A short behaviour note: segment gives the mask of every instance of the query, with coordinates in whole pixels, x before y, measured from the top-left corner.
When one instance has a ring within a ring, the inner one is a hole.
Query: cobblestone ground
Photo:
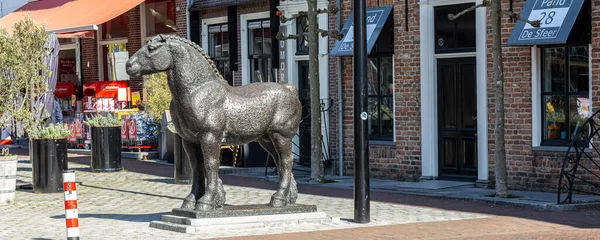
[[[488,215],[387,203],[371,201],[371,224],[354,224],[345,219],[353,219],[353,203],[351,199],[337,198],[306,194],[300,194],[298,204],[316,204],[319,211],[325,211],[328,216],[343,218],[340,224],[307,224],[290,227],[266,228],[206,232],[197,234],[184,234],[150,228],[149,221],[159,220],[161,215],[168,214],[172,208],[179,207],[183,198],[189,191],[189,185],[173,185],[173,179],[125,171],[113,173],[92,173],[88,166],[70,162],[68,167],[76,171],[78,203],[81,239],[196,239],[256,235],[366,227],[411,223],[445,221],[484,218]],[[43,194],[35,194],[30,191],[20,190],[16,194],[15,202],[10,205],[0,205],[1,212],[0,223],[0,239],[66,239],[64,214],[63,193]],[[237,205],[267,203],[273,191],[248,187],[226,186],[227,198],[226,204]],[[32,182],[31,164],[26,161],[20,161],[17,179],[26,182]]]

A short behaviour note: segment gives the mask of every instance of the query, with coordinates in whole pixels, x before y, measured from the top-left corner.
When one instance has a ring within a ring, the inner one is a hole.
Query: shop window
[[[308,21],[306,16],[295,19],[296,20],[296,34],[301,36],[296,40],[297,42],[297,46],[296,55],[308,55],[308,50],[309,46],[308,41],[308,37],[306,36],[300,35],[308,32]]]
[[[269,20],[265,19],[266,20],[248,22],[249,38],[249,54],[251,74],[250,75],[250,82],[274,82],[274,77],[272,72],[271,49],[271,32]]]
[[[117,80],[129,80],[129,75],[126,73],[125,68],[126,63],[129,58],[129,54],[126,48],[128,44],[124,43],[118,43],[114,44],[107,44],[102,46],[103,58],[103,62],[104,80],[114,81]]]
[[[127,38],[127,13],[125,13],[107,22],[102,24],[102,40],[114,39],[123,38]]]
[[[455,20],[448,20],[448,14],[455,14],[474,5],[471,3],[467,4],[463,4],[434,7],[435,35],[435,47],[436,53],[467,52],[476,52],[476,17],[475,11],[470,11]]]
[[[159,34],[168,34],[176,32],[176,21],[175,0],[145,0],[145,19],[146,37],[150,37]]]
[[[372,51],[369,56],[367,69],[368,91],[368,111],[369,115],[368,128],[370,140],[380,140],[389,141],[393,140],[394,126],[393,95],[393,20],[390,16],[387,20],[382,30]]]
[[[76,49],[70,49],[68,50],[60,50],[59,54],[58,63],[58,73],[57,78],[58,82],[68,82],[77,83],[78,79],[77,78],[76,53]]]
[[[589,91],[589,50],[588,46],[561,46],[559,47],[552,47],[542,48],[542,98],[544,111],[542,128],[543,138],[542,145],[568,145],[576,128],[581,126],[583,122],[589,115],[590,106]]]

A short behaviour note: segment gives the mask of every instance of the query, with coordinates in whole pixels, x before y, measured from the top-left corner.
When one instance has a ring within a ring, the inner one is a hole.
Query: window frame
[[[208,53],[211,58],[215,64],[221,74],[227,81],[233,87],[233,73],[231,70],[231,66],[229,66],[231,55],[229,52],[229,45],[231,41],[228,37],[229,30],[227,23],[222,23],[218,24],[214,24],[208,25]],[[216,57],[216,45],[213,39],[212,35],[217,33],[221,35],[221,43],[220,41],[221,49],[221,53],[219,57]],[[223,36],[227,36],[227,48],[223,47]],[[219,31],[211,31],[211,28],[216,28],[214,27],[219,27]],[[227,56],[224,56],[223,52],[227,52]],[[227,69],[229,71],[224,71]]]
[[[394,97],[394,78],[393,73],[391,79],[392,89],[392,93],[388,94],[382,94],[382,88],[381,84],[382,80],[381,67],[382,59],[387,58],[391,60],[393,70],[394,60],[392,53],[375,53],[368,56],[369,61],[376,59],[377,68],[377,72],[376,74],[377,78],[376,82],[377,88],[376,94],[367,93],[367,99],[377,99],[377,116],[378,134],[373,134],[372,135],[370,131],[368,135],[369,140],[382,141],[394,141],[394,124],[395,120]],[[391,118],[392,124],[391,135],[383,135],[383,115],[381,106],[384,99],[390,99],[392,103],[390,107],[391,113]],[[370,121],[374,120],[370,115],[369,120]],[[370,106],[369,102],[367,105]]]
[[[265,49],[270,49],[270,47],[265,47],[266,39],[270,40],[270,38],[265,38],[265,32],[269,32],[264,29],[271,29],[270,23],[268,18],[265,19],[256,19],[247,21],[248,37],[248,54],[250,74],[249,83],[259,82],[255,78],[254,70],[256,61],[260,61],[266,64],[266,76],[262,76],[263,78],[263,82],[268,82],[275,79],[272,72],[273,66],[270,66],[271,59],[273,53],[265,54]],[[262,29],[262,43],[263,47],[260,54],[255,54],[254,43],[254,38],[253,34],[256,29]],[[257,23],[261,24],[259,28],[254,27],[250,27],[251,24],[255,24]]]
[[[591,110],[591,73],[590,75],[591,67],[591,48],[589,44],[562,44],[560,45],[549,45],[539,46],[538,48],[540,59],[539,73],[540,87],[539,93],[540,115],[540,127],[539,125],[540,146],[555,146],[562,147],[570,145],[572,134],[570,124],[571,119],[570,115],[571,111],[570,100],[571,96],[579,96],[587,94],[587,97],[590,101],[589,109]],[[564,55],[565,65],[565,71],[566,76],[563,83],[564,89],[562,92],[549,92],[545,91],[545,76],[544,72],[545,68],[545,50],[550,48],[563,48],[567,54]],[[557,96],[564,97],[565,101],[565,108],[562,109],[565,116],[565,121],[563,124],[567,129],[565,139],[547,139],[544,133],[548,131],[546,117],[546,96]],[[573,47],[584,47],[587,49],[588,61],[588,92],[570,91],[569,83],[571,82],[570,68],[571,64],[570,57],[571,57],[570,50]]]

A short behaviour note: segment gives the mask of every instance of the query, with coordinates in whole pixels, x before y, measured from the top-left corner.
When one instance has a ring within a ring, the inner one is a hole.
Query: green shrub
[[[28,133],[30,138],[33,139],[64,139],[70,136],[71,132],[66,124],[49,124],[49,125],[45,127],[41,126],[32,126]]]
[[[116,117],[111,114],[106,114],[106,116],[100,115],[102,114],[98,114],[94,116],[93,116],[85,121],[85,124],[90,127],[118,127],[122,126],[123,122],[118,120],[117,117]]]
[[[144,85],[148,91],[149,98],[145,105],[146,111],[152,115],[156,120],[158,125],[160,125],[162,119],[162,115],[168,110],[170,109],[170,103],[172,99],[172,96],[168,86],[168,79],[166,73],[162,72],[146,76],[146,81],[145,79]]]

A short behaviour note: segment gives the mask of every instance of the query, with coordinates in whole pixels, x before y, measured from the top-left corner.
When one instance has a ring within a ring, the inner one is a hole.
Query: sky
[[[0,18],[3,17],[13,11],[17,9],[23,5],[27,3],[27,0],[0,0],[1,9],[0,12]]]

